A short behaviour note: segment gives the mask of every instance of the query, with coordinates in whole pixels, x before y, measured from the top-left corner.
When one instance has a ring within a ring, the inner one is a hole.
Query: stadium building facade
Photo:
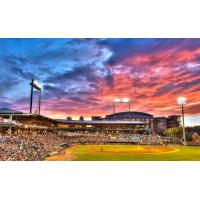
[[[0,128],[3,130],[18,132],[21,130],[31,132],[40,130],[41,131],[55,131],[64,133],[65,132],[74,132],[83,133],[87,132],[100,133],[143,133],[147,134],[153,132],[162,133],[168,128],[174,127],[178,127],[180,123],[179,116],[159,117],[155,117],[150,114],[142,112],[122,112],[106,115],[105,117],[97,116],[93,116],[91,120],[86,120],[82,117],[78,120],[73,120],[72,118],[62,119],[53,119],[37,114],[29,114],[23,113],[9,109],[0,109],[0,118],[1,116]]]
[[[148,128],[151,129],[153,129],[153,115],[147,113],[141,112],[118,112],[120,113],[116,113],[108,115],[105,116],[105,120],[114,120],[118,121],[119,120],[136,121],[142,122],[146,123]]]
[[[96,116],[92,116],[91,119],[93,120],[71,120],[73,119],[67,120],[58,120],[59,124],[59,126],[61,126],[69,131],[88,132],[86,131],[97,132],[108,132],[106,133],[112,132],[110,133],[119,132],[124,132],[135,133],[133,132],[142,133],[150,133],[154,132],[158,133],[162,133],[168,128],[174,127],[178,127],[180,125],[180,121],[179,120],[180,116],[159,117],[155,117],[152,115],[147,113],[141,112],[121,112],[117,113],[111,114],[104,116],[106,117]]]

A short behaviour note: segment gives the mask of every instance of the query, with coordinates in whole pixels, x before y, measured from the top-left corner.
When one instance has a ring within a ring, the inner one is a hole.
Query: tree
[[[173,137],[174,143],[176,139],[177,141],[177,139],[182,137],[183,130],[182,127],[173,127],[175,128],[170,128],[166,130],[165,131],[165,135],[170,136],[168,137]]]

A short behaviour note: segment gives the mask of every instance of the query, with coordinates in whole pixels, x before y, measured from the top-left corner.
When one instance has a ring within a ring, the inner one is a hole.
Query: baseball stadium
[[[195,161],[200,160],[200,103],[199,99],[200,93],[199,83],[200,79],[199,63],[200,53],[200,40],[196,38],[190,39],[156,39],[145,38],[130,39],[114,38],[78,39],[73,38],[53,39],[40,38],[8,39],[0,40],[0,72],[2,76],[0,80],[0,161],[130,161]]]

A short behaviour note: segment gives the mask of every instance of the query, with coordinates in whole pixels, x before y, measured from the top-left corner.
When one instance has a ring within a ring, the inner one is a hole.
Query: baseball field
[[[200,147],[182,146],[153,146],[131,145],[76,145],[65,149],[59,153],[53,156],[47,158],[46,160],[53,161],[66,161],[70,160],[79,161],[200,161]]]

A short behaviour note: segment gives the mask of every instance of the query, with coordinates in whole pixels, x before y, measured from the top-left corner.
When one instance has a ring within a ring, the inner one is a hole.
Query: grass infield
[[[64,150],[60,153],[56,155],[47,158],[47,160],[57,161],[66,160],[89,161],[200,161],[200,147],[182,146],[173,146],[171,145],[167,147],[161,146],[153,146],[131,145],[78,145],[70,147]]]

